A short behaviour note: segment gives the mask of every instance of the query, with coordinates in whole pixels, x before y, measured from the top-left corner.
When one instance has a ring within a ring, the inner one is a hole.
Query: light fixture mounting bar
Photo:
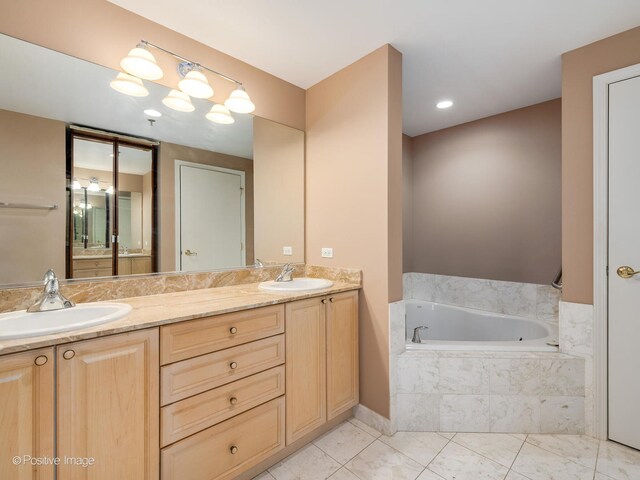
[[[242,85],[242,83],[230,77],[196,62],[175,53],[145,40],[141,40],[140,44],[147,46],[155,48],[168,54],[184,62],[187,62],[194,65],[204,69],[228,81],[240,86]]]

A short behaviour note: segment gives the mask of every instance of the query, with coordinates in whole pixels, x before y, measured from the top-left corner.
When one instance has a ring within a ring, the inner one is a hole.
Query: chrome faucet
[[[421,343],[420,331],[424,329],[428,329],[428,327],[426,326],[419,326],[415,328],[414,329],[413,337],[412,339],[412,343]]]
[[[293,280],[293,276],[294,268],[290,263],[288,263],[283,266],[282,270],[275,280],[277,282],[289,282]]]
[[[32,306],[27,309],[27,312],[40,312],[64,309],[74,307],[75,303],[69,300],[62,295],[59,290],[59,283],[55,273],[51,268],[45,274],[43,279],[44,285],[44,292]]]
[[[254,263],[255,268],[264,268],[264,263],[258,258],[255,259],[255,265]]]

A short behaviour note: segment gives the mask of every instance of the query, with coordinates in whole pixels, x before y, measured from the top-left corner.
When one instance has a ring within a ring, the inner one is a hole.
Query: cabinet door
[[[330,296],[327,305],[327,412],[329,420],[353,407],[358,403],[359,397],[358,319],[358,291],[353,291]]]
[[[286,341],[286,441],[290,444],[326,422],[326,327],[324,298],[313,298],[287,304],[285,317],[286,327],[285,333]]]
[[[94,458],[96,463],[87,467],[64,462],[58,468],[58,480],[80,479],[105,480],[122,479],[157,480],[159,473],[159,374],[158,329],[149,329],[136,332],[116,335],[59,346],[57,352],[58,378],[58,428],[57,432],[58,458]]]
[[[29,462],[25,463],[25,457],[54,459],[54,358],[53,347],[0,357],[0,478],[15,480],[53,480],[54,470],[51,464],[35,466]],[[21,457],[18,466],[13,461],[14,457]]]

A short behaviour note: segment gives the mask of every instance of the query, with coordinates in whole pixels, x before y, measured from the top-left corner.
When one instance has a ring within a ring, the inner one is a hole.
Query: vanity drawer
[[[73,267],[74,271],[79,270],[102,269],[111,269],[112,265],[112,258],[101,258],[99,259],[81,259],[73,261]]]
[[[161,327],[161,364],[166,364],[227,348],[244,343],[279,334],[284,333],[284,304],[265,307],[178,323]]]
[[[104,269],[98,269],[74,270],[73,275],[73,279],[82,278],[89,278],[104,277],[108,277],[113,275],[111,267]]]
[[[166,405],[220,386],[276,366],[283,364],[285,360],[285,352],[284,335],[279,335],[261,340],[175,363],[161,368],[161,404]]]
[[[284,447],[284,413],[285,406],[283,396],[273,400],[163,449],[161,456],[161,480],[225,480],[234,478],[247,469],[259,463]]]
[[[161,415],[161,442],[163,447],[196,433],[261,404],[285,394],[285,374],[284,366],[279,366],[268,370],[180,401],[162,408]]]

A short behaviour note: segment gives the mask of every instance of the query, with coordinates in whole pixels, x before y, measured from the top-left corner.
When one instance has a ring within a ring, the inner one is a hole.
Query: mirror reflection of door
[[[153,221],[153,188],[155,184],[154,151],[152,146],[124,143],[116,137],[112,138],[73,132],[72,137],[72,146],[70,159],[71,185],[70,237],[67,267],[67,278],[89,278],[154,272]]]
[[[245,242],[245,173],[241,171],[186,162],[176,161],[176,200],[177,204],[176,227],[177,263],[180,271],[194,271],[236,267],[246,265]]]

